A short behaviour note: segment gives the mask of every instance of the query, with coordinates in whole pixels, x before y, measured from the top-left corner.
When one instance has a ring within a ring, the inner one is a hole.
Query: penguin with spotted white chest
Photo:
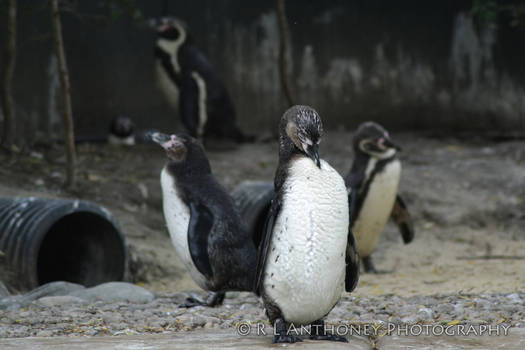
[[[212,68],[208,60],[195,44],[186,26],[181,20],[174,18],[163,18],[153,24],[157,31],[157,37],[155,49],[157,79],[161,90],[164,94],[172,108],[180,111],[182,121],[191,136],[204,140],[210,137],[228,139],[232,139],[237,142],[251,141],[253,139],[243,134],[237,125],[234,106],[224,85]]]
[[[189,136],[183,135],[170,135],[159,133],[152,133],[151,139],[163,147],[167,155],[167,161],[161,173],[161,181],[164,215],[173,246],[193,279],[200,287],[211,292],[205,302],[190,297],[183,306],[189,307],[197,305],[215,306],[222,303],[225,291],[251,291],[253,286],[257,252],[251,236],[242,222],[233,200],[218,182],[212,173],[210,165],[201,142]]]
[[[316,111],[312,107],[298,105],[290,108],[282,116],[279,127],[279,161],[274,180],[275,195],[271,203],[259,249],[256,278],[255,292],[262,296],[267,315],[275,330],[274,343],[296,342],[302,339],[289,333],[290,326],[311,325],[311,339],[320,340],[347,341],[345,337],[326,333],[323,318],[329,313],[339,300],[343,291],[352,291],[358,282],[359,262],[353,236],[349,228],[349,207],[346,187],[343,178],[326,162],[319,158],[318,148],[322,132],[322,122]]]
[[[351,229],[354,233],[358,252],[363,262],[365,272],[377,273],[371,258],[372,253],[387,221],[391,217],[400,230],[404,243],[409,244],[415,235],[412,221],[405,204],[398,191],[401,174],[401,163],[396,154],[401,149],[392,142],[388,132],[378,124],[373,122],[365,122],[360,125],[353,136],[353,146],[355,158],[350,171],[345,179],[346,185],[349,190],[349,201],[351,205]]]

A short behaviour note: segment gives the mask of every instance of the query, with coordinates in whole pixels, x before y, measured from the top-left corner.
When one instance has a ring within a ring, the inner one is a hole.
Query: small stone
[[[23,302],[28,303],[43,297],[48,296],[58,296],[73,295],[72,292],[84,289],[85,287],[79,284],[69,282],[61,281],[57,281],[55,282],[51,282],[43,285],[23,295],[22,298]]]
[[[3,282],[1,280],[0,282],[0,298],[6,297],[10,295],[10,294],[7,288]]]
[[[54,333],[53,331],[49,330],[40,330],[42,331],[38,331],[35,335],[37,337],[49,337],[53,335]]]
[[[109,282],[90,288],[77,291],[70,294],[89,301],[97,301],[109,302],[126,301],[134,303],[149,303],[155,299],[154,295],[150,292],[143,288],[126,282]]]
[[[44,297],[37,299],[36,303],[42,306],[47,307],[60,306],[76,304],[83,304],[87,303],[82,299],[74,296],[46,296],[48,297]]]

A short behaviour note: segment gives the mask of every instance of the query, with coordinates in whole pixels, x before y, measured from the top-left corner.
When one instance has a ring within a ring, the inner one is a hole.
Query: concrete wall
[[[315,1],[287,0],[287,7],[290,31],[289,73],[296,102],[314,106],[322,115],[326,128],[355,127],[360,121],[373,119],[392,129],[475,130],[525,130],[525,28],[510,28],[505,17],[498,23],[475,31],[469,12],[471,1],[342,1]],[[96,20],[96,15],[105,14],[96,1],[77,1],[81,16],[63,13],[65,43],[71,75],[73,104],[77,135],[104,134],[110,119],[117,113],[126,114],[135,120],[139,127],[153,127],[165,130],[176,130],[178,126],[177,112],[171,110],[156,88],[153,66],[154,32],[124,16],[108,24]],[[241,126],[247,130],[275,129],[277,121],[286,107],[280,85],[277,62],[278,52],[278,29],[272,1],[213,0],[194,0],[190,2],[167,1],[169,13],[184,19],[188,24],[196,42],[207,55],[227,86],[236,107]],[[35,6],[31,0],[19,0],[19,55],[15,96],[18,108],[19,132],[33,139],[61,133],[59,89],[56,59],[52,49],[48,10],[44,5]],[[136,1],[146,17],[160,16],[163,1]]]

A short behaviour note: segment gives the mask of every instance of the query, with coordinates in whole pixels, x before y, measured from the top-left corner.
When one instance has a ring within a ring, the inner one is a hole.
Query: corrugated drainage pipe
[[[231,194],[244,222],[252,234],[254,242],[257,246],[259,244],[267,215],[269,210],[271,201],[274,195],[274,186],[272,182],[256,181],[244,181],[232,190]]]
[[[0,250],[4,252],[7,262],[16,273],[21,286],[31,289],[51,281],[67,281],[81,284],[88,287],[109,281],[122,280],[126,269],[127,259],[127,247],[125,238],[118,224],[109,211],[102,207],[87,201],[62,199],[24,198],[0,198]]]

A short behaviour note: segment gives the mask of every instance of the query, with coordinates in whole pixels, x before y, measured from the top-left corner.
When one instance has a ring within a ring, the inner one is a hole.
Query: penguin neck
[[[306,157],[303,152],[300,151],[290,139],[286,136],[280,136],[279,157],[279,161],[274,182],[275,190],[278,191],[284,182],[285,178],[287,177],[289,165],[290,161],[294,158],[303,156]]]
[[[354,151],[355,157],[350,170],[345,180],[347,187],[353,188],[360,187],[362,183],[365,179],[365,171],[371,159],[369,155],[363,152],[359,151]]]
[[[211,174],[211,168],[208,162],[190,162],[186,161],[180,162],[170,160],[167,162],[166,167],[167,171],[175,177],[179,181],[185,182],[193,180],[207,176]]]

